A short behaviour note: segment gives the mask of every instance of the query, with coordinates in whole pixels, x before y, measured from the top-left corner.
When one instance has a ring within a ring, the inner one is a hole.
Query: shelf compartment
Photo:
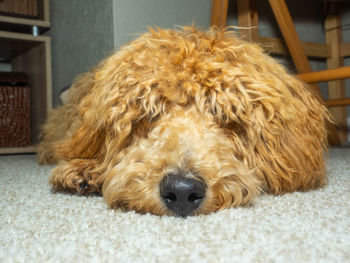
[[[22,153],[35,151],[35,146],[39,141],[40,127],[46,119],[48,112],[52,107],[52,91],[51,68],[51,42],[50,37],[44,36],[39,36],[35,37],[27,34],[0,31],[0,57],[2,61],[11,63],[12,71],[17,72],[25,72],[28,77],[30,86],[31,124],[31,139],[32,145],[28,147],[8,148],[0,148],[0,154]]]
[[[26,33],[32,33],[32,30],[33,26],[37,26],[39,30],[40,34],[50,29],[50,25],[49,2],[49,0],[43,0],[39,2],[41,3],[40,10],[42,10],[41,15],[39,19],[25,18],[10,16],[4,15],[0,15],[0,30],[4,31],[8,31]]]

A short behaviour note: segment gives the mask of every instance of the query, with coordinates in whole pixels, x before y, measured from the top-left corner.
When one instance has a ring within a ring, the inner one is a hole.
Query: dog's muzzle
[[[203,200],[205,196],[206,190],[205,184],[198,180],[192,178],[188,178],[184,176],[180,173],[169,174],[164,177],[160,184],[160,192],[162,200],[168,209],[174,213],[179,216],[185,217],[189,215],[195,211],[199,207]]]

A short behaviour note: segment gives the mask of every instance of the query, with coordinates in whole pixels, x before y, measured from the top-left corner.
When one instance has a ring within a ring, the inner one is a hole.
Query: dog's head
[[[324,126],[326,112],[319,102],[305,87],[302,83],[286,73],[285,69],[264,53],[258,45],[246,43],[236,38],[232,32],[213,29],[207,32],[199,32],[191,27],[181,30],[152,30],[129,44],[100,64],[96,69],[92,91],[80,105],[84,124],[73,138],[72,155],[96,159],[101,163],[100,169],[105,175],[103,194],[110,207],[136,210],[143,213],[188,215],[193,214],[207,213],[229,207],[245,204],[262,191],[277,193],[307,188],[312,180],[317,183],[314,175],[322,173],[324,169],[322,151],[325,145],[326,132]]]

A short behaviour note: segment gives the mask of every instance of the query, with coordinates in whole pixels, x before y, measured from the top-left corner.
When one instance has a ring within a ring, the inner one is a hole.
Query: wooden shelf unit
[[[48,8],[49,0],[43,0],[44,6],[44,13],[43,20],[39,20],[0,16],[0,58],[1,62],[10,63],[13,72],[23,72],[27,74],[29,81],[30,88],[31,132],[31,145],[26,147],[0,148],[0,154],[11,154],[36,152],[36,146],[39,141],[40,127],[46,119],[49,110],[52,109],[52,90],[51,67],[51,38],[47,36],[34,36],[31,34],[20,32],[10,32],[7,30],[16,27],[23,29],[30,28],[34,25],[40,27],[40,32],[47,30],[50,28]],[[5,28],[2,26],[5,24]]]
[[[6,31],[17,32],[27,33],[31,34],[32,32],[32,28],[33,26],[37,26],[41,34],[42,33],[50,29],[49,0],[43,0],[41,1],[42,5],[40,9],[42,10],[41,15],[39,19],[35,19],[16,17],[12,16],[0,15],[0,30]]]

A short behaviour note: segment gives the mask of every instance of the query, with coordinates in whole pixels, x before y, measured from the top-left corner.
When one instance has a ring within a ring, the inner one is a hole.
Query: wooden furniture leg
[[[344,60],[340,53],[340,46],[342,42],[341,15],[328,15],[325,20],[325,30],[326,43],[332,45],[332,57],[327,60],[327,65],[329,69],[332,69],[342,67],[344,64]],[[347,116],[345,107],[335,107],[330,109],[332,115],[340,127],[339,132],[339,137],[342,142],[347,141],[347,124],[346,122]],[[330,100],[335,99],[342,99],[346,97],[345,90],[345,84],[344,80],[336,80],[328,82],[328,94]]]
[[[287,46],[289,50],[296,67],[299,73],[304,73],[311,72],[312,70],[306,55],[302,47],[302,45],[295,28],[290,14],[285,2],[285,0],[269,0],[270,5],[272,9]],[[341,139],[338,134],[336,128],[332,123],[328,123],[328,140],[331,145],[338,145],[341,143]],[[310,87],[314,93],[318,95],[320,99],[322,98],[320,90],[316,84],[311,84]]]
[[[343,66],[345,67],[341,67],[332,69],[317,71],[312,72],[308,73],[298,74],[297,77],[304,81],[308,83],[314,83],[330,81],[343,79],[350,78],[350,66]]]
[[[297,69],[299,73],[311,72],[312,70],[297,33],[292,20],[291,16],[284,0],[269,0],[270,5],[278,24],[290,53]]]
[[[238,21],[239,27],[246,27],[244,28],[240,28],[240,36],[244,39],[251,42],[257,42],[258,40],[258,22],[257,1],[255,0],[237,0],[238,16]]]
[[[229,0],[212,0],[211,16],[210,23],[211,26],[218,26],[219,28],[223,28],[226,26],[227,14],[228,10],[228,6]]]
[[[310,83],[324,82],[326,81],[339,80],[347,78],[350,78],[350,66],[346,66],[337,68],[318,71],[300,74],[296,75],[297,77],[305,82]],[[340,98],[335,99],[331,99],[324,101],[324,104],[328,107],[334,107],[345,106],[350,105],[350,98],[345,98],[345,96]]]

